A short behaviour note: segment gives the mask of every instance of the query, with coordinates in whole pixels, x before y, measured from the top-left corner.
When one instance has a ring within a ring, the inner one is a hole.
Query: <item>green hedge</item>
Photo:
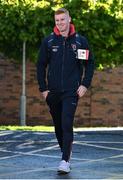
[[[9,0],[7,1],[1,1],[0,4],[0,51],[4,53],[6,56],[11,57],[21,62],[22,50],[22,43],[25,39],[27,43],[27,58],[36,63],[38,51],[42,38],[47,35],[52,31],[54,24],[53,18],[54,10],[57,6],[64,6],[70,10],[73,21],[76,27],[77,32],[79,32],[84,35],[88,38],[95,56],[96,62],[97,67],[104,67],[117,65],[122,64],[123,54],[123,14],[122,12],[123,6],[120,1],[116,0],[105,1],[105,0],[100,1],[98,0],[94,5],[94,1],[90,0],[89,1],[79,0],[70,0],[48,1],[24,0],[18,1]]]

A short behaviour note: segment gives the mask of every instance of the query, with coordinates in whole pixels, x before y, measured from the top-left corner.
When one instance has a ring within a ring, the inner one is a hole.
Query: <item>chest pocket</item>
[[[54,40],[54,36],[52,33],[50,40],[48,42],[48,58],[50,63],[51,59],[55,59],[55,58],[58,54],[60,47],[59,49],[59,45],[55,44]]]
[[[75,61],[77,61],[77,50],[81,48],[81,43],[77,42],[75,38],[75,41],[69,43],[69,48],[68,46],[69,50],[68,49],[69,53],[70,58],[71,58]]]
[[[76,34],[75,39],[74,41],[70,43],[70,48],[69,48],[71,52],[73,52],[75,56],[76,59],[77,57],[77,50],[82,48],[82,45],[81,40],[79,34]]]

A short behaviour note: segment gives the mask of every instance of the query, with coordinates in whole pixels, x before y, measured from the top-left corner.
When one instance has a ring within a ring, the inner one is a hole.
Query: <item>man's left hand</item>
[[[85,86],[81,85],[80,85],[77,91],[78,96],[80,97],[84,96],[85,92],[86,94],[87,88]]]

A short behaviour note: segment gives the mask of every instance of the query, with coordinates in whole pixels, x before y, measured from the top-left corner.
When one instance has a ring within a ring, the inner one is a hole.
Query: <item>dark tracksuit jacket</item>
[[[72,130],[74,116],[78,100],[76,91],[81,84],[87,88],[90,86],[93,75],[94,69],[94,60],[87,41],[85,37],[79,35],[78,39],[73,25],[71,23],[70,28],[70,32],[68,37],[66,38],[60,35],[59,31],[55,26],[54,30],[54,34],[47,37],[43,39],[40,50],[39,55],[37,66],[37,77],[39,85],[39,90],[42,92],[48,89],[50,92],[47,97],[46,100],[50,108],[50,112],[53,118],[55,129],[56,136],[62,152],[63,152],[62,159],[67,161],[69,159],[71,148],[71,143],[73,140],[73,128]],[[82,49],[89,50],[89,57],[87,61],[83,60],[79,60],[77,57],[77,49]]]
[[[70,90],[77,90],[77,89],[80,85],[81,84],[85,86],[87,88],[90,86],[93,74],[94,68],[94,60],[91,51],[89,51],[89,56],[88,61],[83,61],[80,65],[80,61],[76,58],[76,53],[77,49],[89,49],[89,46],[86,38],[82,36],[80,36],[80,38],[81,44],[76,42],[76,33],[72,24],[71,26],[70,33],[68,38],[62,37],[59,33],[56,27],[54,29],[54,36],[53,40],[51,39],[51,35],[45,38],[42,42],[39,54],[39,59],[37,65],[37,75],[39,86],[39,90],[42,92],[46,90],[62,91],[62,92]],[[47,77],[46,76],[46,67],[49,62]],[[82,79],[83,71],[83,67],[85,70],[84,76]],[[54,41],[51,43],[52,45],[50,46],[50,41],[51,41]],[[45,82],[47,78],[48,82]]]

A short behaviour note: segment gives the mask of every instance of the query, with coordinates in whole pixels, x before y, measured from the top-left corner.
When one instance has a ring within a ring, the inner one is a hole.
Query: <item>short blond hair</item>
[[[58,15],[64,13],[68,15],[69,15],[69,11],[67,9],[63,8],[59,8],[59,9],[55,11],[55,15]]]

